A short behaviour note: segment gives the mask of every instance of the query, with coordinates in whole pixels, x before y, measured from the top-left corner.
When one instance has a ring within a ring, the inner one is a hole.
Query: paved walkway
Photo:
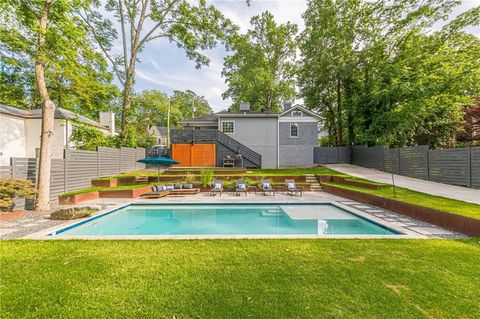
[[[476,189],[450,185],[402,176],[398,175],[394,175],[395,185],[417,191],[425,193],[463,201],[478,204],[480,204],[480,190]],[[356,177],[362,178],[377,182],[388,184],[392,184],[392,174],[349,164],[326,164],[325,167]]]

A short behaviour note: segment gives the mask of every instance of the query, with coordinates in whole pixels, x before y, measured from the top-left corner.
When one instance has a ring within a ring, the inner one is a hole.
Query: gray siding
[[[229,136],[260,154],[262,157],[262,168],[277,168],[277,118],[255,118],[251,117],[247,118],[230,118],[221,116],[220,122],[226,120],[235,122],[235,132],[232,134],[226,134]]]
[[[318,137],[318,122],[297,122],[299,129],[299,136],[296,138],[290,138],[290,122],[279,122],[279,135],[280,139],[279,144],[279,167],[306,167],[314,165],[313,154],[314,156],[314,148],[317,143]]]

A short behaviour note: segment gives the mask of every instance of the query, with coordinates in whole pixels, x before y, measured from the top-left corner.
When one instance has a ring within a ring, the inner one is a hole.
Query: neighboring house
[[[184,120],[178,123],[186,128],[203,129],[215,129],[228,136],[231,140],[221,144],[228,146],[234,144],[233,140],[261,155],[261,168],[290,167],[300,167],[313,166],[313,148],[317,145],[320,116],[300,105],[291,106],[285,105],[283,113],[276,113],[265,111],[250,111],[248,104],[241,104],[241,111],[224,111],[188,120]],[[229,147],[241,150],[240,146],[233,147]],[[248,159],[249,154],[241,154]]]
[[[158,145],[167,145],[167,127],[157,126],[153,126],[149,128],[149,133],[153,135],[155,138],[157,146]]]
[[[0,165],[10,165],[10,157],[35,157],[38,148],[40,147],[41,123],[41,109],[27,110],[0,104]],[[115,134],[114,119],[114,113],[110,112],[102,112],[100,115],[100,123],[94,121],[68,110],[60,108],[56,108],[54,125],[52,158],[63,158],[63,150],[67,147],[71,147],[69,140],[76,124],[81,123],[95,127],[106,134]]]

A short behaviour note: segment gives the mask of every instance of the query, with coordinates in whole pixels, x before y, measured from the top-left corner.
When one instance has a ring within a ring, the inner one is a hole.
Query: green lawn
[[[439,210],[459,215],[480,219],[480,205],[478,205],[457,200],[427,194],[403,188],[396,187],[395,196],[394,198],[393,186],[388,185],[380,189],[374,190],[353,186],[336,183],[326,183],[339,187],[376,195],[383,197],[390,198],[409,203]]]
[[[289,318],[478,318],[480,313],[480,239],[462,240],[227,240],[151,241],[0,241],[0,318]]]

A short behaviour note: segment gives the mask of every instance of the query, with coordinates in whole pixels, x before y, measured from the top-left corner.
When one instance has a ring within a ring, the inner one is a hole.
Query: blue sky
[[[220,47],[204,52],[211,60],[209,66],[204,66],[200,69],[195,69],[195,63],[186,58],[183,50],[179,49],[174,45],[165,40],[150,42],[140,56],[140,63],[138,63],[135,87],[137,91],[148,89],[155,89],[170,93],[175,89],[184,90],[189,89],[206,98],[215,111],[227,108],[231,101],[222,99],[221,95],[227,89],[221,74],[223,61],[226,52],[224,48]],[[251,5],[247,6],[244,0],[210,1],[227,17],[240,26],[241,32],[248,30],[250,18],[267,10],[273,14],[277,22],[282,23],[289,21],[298,25],[300,30],[304,29],[301,14],[306,10],[306,1],[300,0],[279,0],[273,1],[251,0]],[[454,15],[480,4],[480,0],[465,1],[454,11]]]

